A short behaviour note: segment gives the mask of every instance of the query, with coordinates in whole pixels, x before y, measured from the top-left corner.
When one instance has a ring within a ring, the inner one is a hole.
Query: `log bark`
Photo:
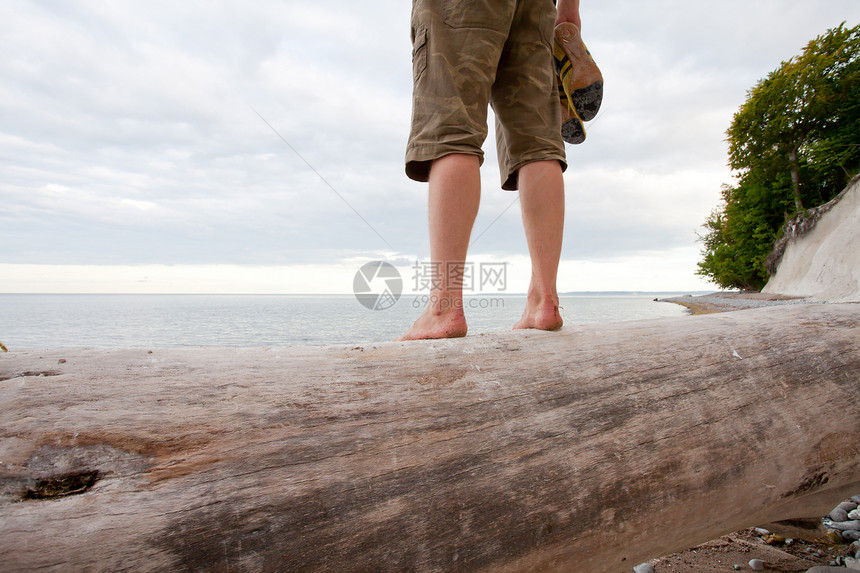
[[[824,515],[843,497],[860,491],[860,304],[779,307],[693,317],[565,328],[556,334],[532,331],[470,336],[465,339],[330,347],[28,351],[0,355],[0,561],[5,571],[169,571],[628,571],[638,562],[686,548],[740,528],[783,519]]]

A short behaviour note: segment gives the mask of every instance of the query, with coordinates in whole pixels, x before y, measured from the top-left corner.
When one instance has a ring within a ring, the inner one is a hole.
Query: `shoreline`
[[[688,309],[691,315],[696,315],[743,310],[773,306],[779,306],[797,304],[824,304],[820,302],[810,300],[806,297],[794,297],[782,295],[756,292],[719,291],[703,295],[687,295],[654,299],[658,302],[666,302],[681,305]]]

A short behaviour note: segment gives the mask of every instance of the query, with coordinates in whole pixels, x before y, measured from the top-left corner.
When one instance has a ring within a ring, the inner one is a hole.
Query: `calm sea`
[[[224,346],[230,347],[347,344],[393,340],[409,327],[423,308],[423,301],[405,294],[393,307],[376,311],[365,308],[351,295],[308,296],[290,295],[152,295],[0,294],[0,340],[10,349],[95,348],[130,348]],[[561,297],[562,315],[567,324],[622,321],[683,315],[687,312],[682,306],[653,301],[664,294],[651,293],[646,295],[581,295]],[[525,297],[516,295],[467,297],[467,315],[471,334],[509,330],[523,312]]]

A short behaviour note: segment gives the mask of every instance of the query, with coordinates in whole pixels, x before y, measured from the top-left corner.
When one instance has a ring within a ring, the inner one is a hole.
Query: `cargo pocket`
[[[445,0],[443,11],[443,22],[451,28],[482,28],[500,31],[504,29],[506,16],[503,10],[493,2],[489,0]]]
[[[412,52],[413,74],[413,81],[417,82],[425,70],[427,65],[427,31],[424,27],[412,30],[413,49]]]

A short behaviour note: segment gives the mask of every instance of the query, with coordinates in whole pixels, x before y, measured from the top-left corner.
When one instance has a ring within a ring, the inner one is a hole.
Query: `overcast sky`
[[[363,262],[380,258],[394,262],[408,275],[410,263],[427,259],[426,185],[408,181],[402,168],[410,117],[411,74],[408,0],[304,0],[273,2],[149,2],[4,1],[0,11],[0,292],[350,292],[354,273]],[[583,145],[568,147],[566,231],[559,290],[696,290],[714,288],[695,274],[701,246],[696,236],[732,175],[726,164],[725,131],[750,86],[829,28],[860,23],[858,0],[776,1],[582,1],[583,36],[606,78],[604,103]],[[509,263],[509,291],[525,291],[529,273],[517,194],[500,190],[492,130],[485,148],[482,205],[473,233],[470,260]]]

